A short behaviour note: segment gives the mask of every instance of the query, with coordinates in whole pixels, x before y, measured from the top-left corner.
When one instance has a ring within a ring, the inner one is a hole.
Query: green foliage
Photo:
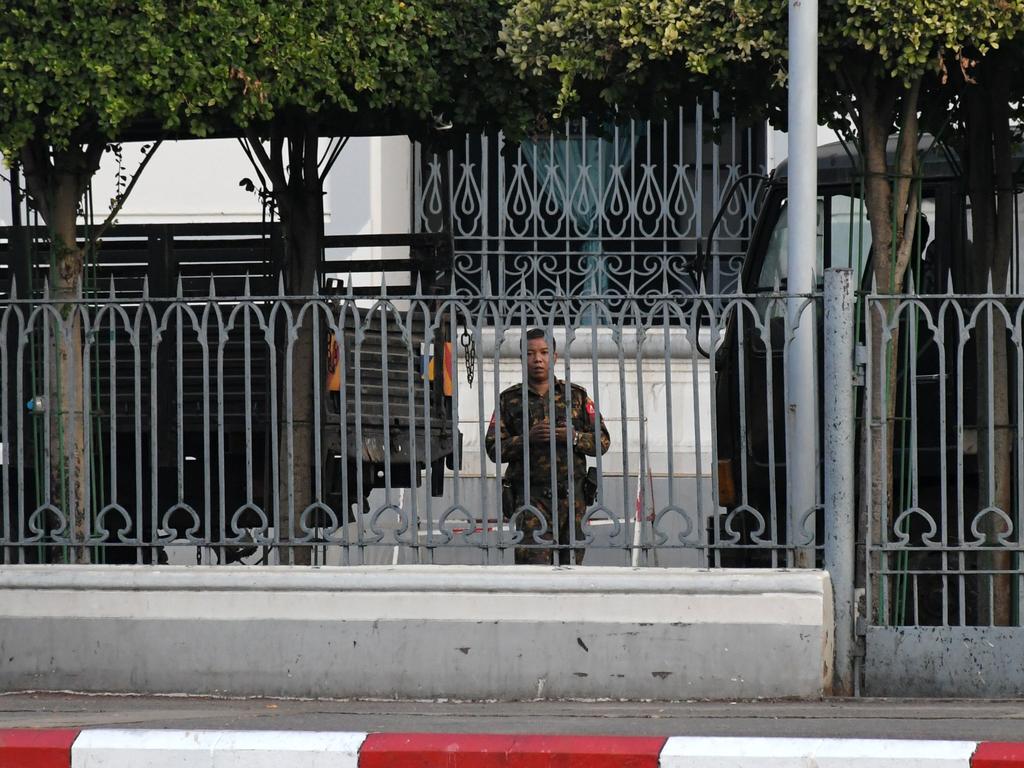
[[[216,60],[226,61],[244,49],[244,40],[237,38],[219,0],[194,0],[188,3],[145,0],[6,0],[0,6],[0,152],[11,158],[32,138],[59,150],[90,140],[115,138],[124,127],[144,119],[169,128],[182,127],[202,133],[207,128],[210,109],[238,87],[226,77],[211,77],[207,63],[210,50],[219,50]]]
[[[60,149],[100,137],[112,141],[129,129],[154,137],[162,132],[199,136],[226,132],[291,111],[359,125],[363,129],[408,127],[411,133],[433,123],[435,115],[462,125],[495,124],[506,114],[515,125],[525,121],[528,89],[496,55],[497,36],[510,0],[132,0],[0,0],[0,152],[11,157],[32,138]]]
[[[782,106],[786,72],[788,7],[784,0],[519,0],[511,10],[502,31],[505,53],[521,76],[558,80],[557,109],[572,108],[586,91],[597,85],[604,100],[636,99],[638,90],[661,91],[663,98],[684,99],[696,86],[713,86],[732,96],[739,104],[771,110]],[[938,67],[942,52],[970,46],[982,55],[1017,33],[1021,26],[1022,6],[1020,0],[966,0],[950,3],[939,0],[820,0],[819,18],[822,94],[826,113],[846,110],[835,98],[843,98],[850,78],[869,78],[907,83]],[[652,77],[651,72],[665,73],[667,64],[675,70],[674,78]]]
[[[333,132],[401,129],[410,133],[420,132],[441,118],[465,126],[496,122],[508,113],[512,122],[522,121],[527,88],[496,55],[497,35],[508,6],[507,0],[312,0],[298,4],[290,0],[271,0],[253,9],[243,32],[249,41],[244,57],[232,60],[231,76],[243,84],[242,97],[228,105],[232,120],[243,126],[287,112],[314,114]]]

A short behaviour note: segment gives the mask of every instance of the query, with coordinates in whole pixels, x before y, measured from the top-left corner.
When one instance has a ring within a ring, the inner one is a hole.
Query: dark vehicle
[[[273,483],[281,481],[272,441],[281,441],[282,395],[285,331],[268,298],[280,297],[281,232],[276,224],[176,224],[113,226],[86,269],[84,301],[99,324],[83,332],[88,358],[90,504],[93,527],[108,530],[105,557],[135,562],[141,545],[118,547],[120,530],[151,544],[162,538],[188,536],[230,543],[240,529],[272,526]],[[446,358],[448,325],[431,297],[448,285],[451,260],[450,238],[439,234],[325,236],[324,250],[382,246],[408,248],[408,258],[325,261],[320,264],[322,313],[312,313],[317,360],[319,467],[310,467],[305,476],[339,525],[351,519],[375,487],[420,487],[429,472],[431,493],[440,496],[457,439],[444,377],[423,375],[421,361]],[[0,364],[8,382],[5,449],[11,456],[20,445],[22,482],[7,482],[9,519],[0,521],[9,531],[26,527],[32,511],[44,504],[51,481],[43,469],[53,451],[44,425],[48,343],[40,324],[23,341],[12,318],[3,341],[7,352]],[[0,228],[0,259],[5,287],[17,268],[20,297],[31,284],[33,299],[19,305],[23,317],[41,300],[48,270],[49,245],[45,228]],[[420,291],[421,314],[369,310],[378,302],[382,272],[396,296]],[[225,546],[214,549],[220,558],[232,559],[252,548]],[[325,509],[302,524],[330,525]],[[343,331],[334,338],[327,318],[342,318]],[[20,355],[23,397],[14,396]],[[104,301],[118,305],[126,314],[102,311]],[[334,389],[329,381],[332,360],[337,371]]]
[[[956,156],[927,136],[922,143],[920,214],[917,239],[903,289],[923,297],[915,308],[901,310],[899,319],[892,457],[894,509],[911,507],[910,488],[918,495],[916,506],[932,510],[943,509],[940,498],[956,480],[948,467],[957,467],[958,444],[963,446],[963,481],[952,491],[963,492],[964,509],[975,509],[978,492],[977,434],[978,418],[976,339],[962,331],[954,312],[939,312],[947,289],[969,292],[972,285],[967,194]],[[711,541],[738,543],[738,548],[722,552],[723,565],[772,565],[767,550],[748,545],[773,539],[780,547],[798,540],[787,533],[785,414],[783,408],[785,304],[769,297],[786,291],[787,203],[787,164],[783,162],[762,187],[763,202],[742,269],[740,289],[747,297],[744,307],[730,313],[722,342],[715,353],[717,412],[718,500],[726,511],[712,526]],[[858,157],[838,142],[818,149],[817,280],[820,291],[825,268],[852,267],[862,295],[871,290],[871,234],[865,206]],[[857,342],[865,346],[865,300],[857,299]],[[822,355],[821,303],[816,307],[819,378]],[[858,435],[864,424],[864,390],[858,389]],[[820,546],[823,528],[820,511],[815,529]],[[955,516],[955,504],[947,505]]]

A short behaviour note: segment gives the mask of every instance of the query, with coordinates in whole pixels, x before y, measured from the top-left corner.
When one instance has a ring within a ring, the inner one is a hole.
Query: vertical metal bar
[[[433,499],[434,495],[433,484],[433,474],[429,470],[433,461],[433,448],[430,437],[433,431],[432,410],[430,406],[433,397],[437,397],[437,390],[428,377],[424,376],[421,383],[425,407],[423,424],[424,444],[424,466],[428,468],[426,485],[427,489],[425,500],[428,537],[428,560],[433,563],[434,548],[429,545],[433,543],[434,519]],[[442,350],[442,359],[439,364],[436,357],[438,350],[437,342],[443,328],[442,310],[440,304],[436,305],[435,313],[431,313],[429,304],[424,303],[424,345],[431,344],[435,355],[435,380],[439,373],[443,378],[443,346]]]
[[[718,141],[713,141],[711,146],[712,154],[712,162],[711,174],[712,190],[711,199],[715,208],[722,204],[720,187],[721,157],[720,145]],[[712,279],[710,288],[712,293],[717,296],[721,293],[721,256],[717,237],[712,241],[711,248]],[[712,94],[712,109],[714,122],[718,124],[720,116],[719,109],[719,95],[717,91]]]
[[[491,362],[493,373],[492,394],[493,400],[494,434],[495,476],[493,485],[494,491],[494,508],[501,508],[503,501],[503,463],[506,459],[503,454],[501,413],[500,408],[500,387],[501,367],[500,349],[504,341],[505,333],[504,314],[500,310],[501,306],[497,299],[488,302],[488,308],[492,313],[494,320],[494,339]],[[499,517],[499,526],[503,526],[505,522],[510,523],[509,538],[514,537],[511,531],[511,526],[515,510],[508,510],[509,520],[505,520],[504,509]],[[504,535],[505,531],[500,528],[499,542],[504,543],[508,540]],[[483,474],[483,449],[481,449],[481,474]],[[481,386],[481,399],[484,386],[483,380]],[[481,446],[485,442],[481,438]]]
[[[9,378],[8,337],[9,322],[16,309],[16,305],[10,304],[0,310],[0,453],[0,491],[2,498],[0,511],[0,564],[7,563],[20,552],[20,548],[12,550],[9,557],[6,544],[14,545],[20,537],[21,527],[9,528],[15,520],[11,512],[10,473],[12,448],[8,416],[10,407],[9,402],[10,385]],[[15,398],[15,408],[20,409],[21,405],[20,398]],[[23,465],[20,461],[17,465],[19,475],[23,470]]]
[[[211,431],[210,417],[211,403],[210,381],[209,328],[210,306],[213,300],[213,281],[211,277],[209,294],[206,299],[200,327],[199,338],[201,353],[202,399],[202,429],[203,495],[203,518],[207,541],[205,556],[208,562],[212,561],[210,548],[215,536],[213,528],[212,478]]]
[[[1024,425],[1021,421],[1024,410],[1024,387],[1019,383],[1024,382],[1024,352],[1021,345],[1021,311],[1017,311],[1012,335],[1017,385],[1015,395],[1017,422],[1014,426],[1015,460],[1016,515],[1013,524],[1019,542],[1024,522],[1024,460]],[[1017,580],[1017,622],[1019,625],[1024,618],[1024,576],[1018,569]],[[1015,557],[1015,565],[1019,570],[1021,557],[1019,553]],[[1020,222],[1014,222],[1018,227]]]
[[[133,388],[133,417],[135,466],[135,517],[136,527],[140,540],[144,529],[144,493],[143,480],[144,476],[143,453],[143,423],[142,374],[143,368],[141,343],[143,329],[146,325],[146,319],[150,320],[150,330],[153,325],[153,310],[148,297],[148,283],[144,281],[142,300],[137,308],[132,336]],[[154,527],[149,534],[154,543],[158,537],[158,532]]]
[[[825,516],[824,562],[831,578],[834,603],[835,641],[833,695],[851,696],[853,689],[853,657],[855,646],[854,596],[855,530],[855,474],[853,366],[855,322],[855,282],[851,269],[830,269],[825,273],[824,314],[824,373],[822,388],[825,398],[824,406]]]
[[[417,350],[427,352],[426,334],[428,326],[424,324],[424,332],[422,340],[417,343],[414,333],[417,310],[423,300],[419,278],[417,279],[416,298],[409,303],[409,308],[406,314],[406,325],[409,335],[409,340],[406,345],[406,379],[408,431],[407,452],[406,458],[410,469],[410,498],[409,527],[411,531],[411,549],[416,562],[422,562],[419,523],[417,486],[419,459],[417,445],[417,434],[420,428],[421,419],[417,409],[417,393],[414,366],[417,361],[414,354]],[[431,407],[429,399],[423,403],[424,412]],[[434,375],[438,374],[439,369],[435,356]],[[423,439],[429,442],[429,434],[423,433]],[[425,370],[419,374],[425,378]],[[431,469],[427,467],[428,474]]]

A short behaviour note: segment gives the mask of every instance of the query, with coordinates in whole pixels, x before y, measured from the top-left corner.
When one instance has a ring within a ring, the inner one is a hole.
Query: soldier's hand
[[[562,426],[555,429],[554,432],[556,441],[560,446],[564,447],[567,437],[567,427]]]
[[[549,441],[550,437],[550,424],[546,421],[539,422],[531,427],[529,433],[529,438],[531,442]]]

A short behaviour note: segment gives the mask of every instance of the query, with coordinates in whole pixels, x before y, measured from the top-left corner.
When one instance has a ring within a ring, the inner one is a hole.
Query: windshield
[[[824,194],[817,199],[817,220],[815,274],[818,285],[822,285],[824,269],[832,267],[853,267],[859,281],[867,264],[871,241],[870,228],[862,199],[845,194]],[[760,291],[772,291],[776,286],[785,289],[788,275],[788,203],[784,200],[781,204],[778,217],[768,239],[764,257],[757,277],[756,288]],[[934,208],[933,203],[929,210],[933,216]]]

